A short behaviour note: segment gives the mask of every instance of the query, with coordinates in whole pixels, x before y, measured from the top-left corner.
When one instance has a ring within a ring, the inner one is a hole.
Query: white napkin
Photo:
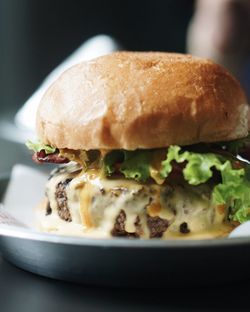
[[[11,175],[9,184],[6,193],[4,197],[3,204],[0,208],[0,224],[6,224],[18,226],[24,226],[34,228],[35,209],[43,199],[45,195],[44,196],[45,185],[48,178],[48,175],[32,168],[22,165],[18,164],[13,167]]]
[[[239,226],[229,234],[230,239],[231,238],[236,237],[250,237],[250,221],[248,221],[244,223]]]

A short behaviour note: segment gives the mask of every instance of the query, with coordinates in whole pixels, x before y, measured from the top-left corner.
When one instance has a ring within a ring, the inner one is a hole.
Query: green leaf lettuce
[[[249,174],[250,170],[248,164],[244,164],[244,168],[238,169],[232,168],[232,162],[223,157],[223,156],[211,153],[202,154],[186,151],[182,152],[180,146],[170,146],[168,150],[166,160],[162,162],[162,167],[161,174],[165,179],[172,170],[172,161],[179,163],[187,162],[183,172],[184,178],[190,185],[196,185],[207,182],[212,177],[214,168],[221,173],[221,182],[213,187],[212,198],[214,204],[222,204],[229,205],[231,208],[230,218],[235,221],[244,222],[250,219],[250,187]]]
[[[35,142],[33,142],[29,140],[29,141],[26,142],[26,144],[27,148],[35,152],[39,152],[43,150],[44,150],[46,154],[51,154],[55,152],[56,150],[56,148],[51,146],[47,144],[43,144],[43,143],[39,141]]]
[[[147,181],[150,176],[150,172],[149,170],[151,159],[151,151],[142,150],[138,150],[136,151],[124,151],[124,162],[122,163],[120,171],[123,173],[126,178],[134,179],[138,181],[145,182]]]
[[[118,170],[123,173],[125,177],[129,179],[133,179],[140,182],[146,182],[150,175],[149,171],[151,156],[152,152],[145,150],[127,151],[123,150],[114,150],[106,155],[104,158],[104,168],[105,174],[109,176],[116,171],[115,165],[119,164],[118,165]]]

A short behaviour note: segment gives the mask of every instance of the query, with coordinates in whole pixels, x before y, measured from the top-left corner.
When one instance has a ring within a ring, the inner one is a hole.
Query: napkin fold
[[[18,164],[13,167],[11,174],[10,179],[3,201],[2,207],[0,207],[0,224],[9,224],[29,227],[34,228],[35,211],[34,210],[43,199],[44,197],[45,185],[48,178],[47,174],[34,169],[24,165]]]

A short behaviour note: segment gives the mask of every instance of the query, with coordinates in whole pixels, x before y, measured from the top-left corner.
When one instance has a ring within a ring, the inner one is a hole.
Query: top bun
[[[204,142],[226,141],[243,137],[248,134],[248,107],[245,95],[236,79],[222,67],[209,60],[181,54],[153,52],[118,52],[78,64],[63,73],[47,91],[41,101],[37,115],[37,128],[39,137],[43,142],[59,148],[80,149],[88,150],[95,149],[125,149],[129,150],[166,147],[173,144],[178,145],[186,145]]]

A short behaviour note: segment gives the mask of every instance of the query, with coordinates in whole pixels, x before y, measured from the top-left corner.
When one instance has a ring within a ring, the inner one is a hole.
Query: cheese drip
[[[168,226],[162,235],[162,239],[177,238],[208,238],[227,235],[233,228],[234,225],[227,223],[228,207],[214,206],[211,201],[211,188],[209,185],[191,186],[186,184],[180,185],[173,185],[141,184],[131,180],[125,179],[105,178],[96,170],[92,169],[87,172],[76,173],[74,172],[65,172],[54,175],[49,181],[47,185],[47,194],[50,204],[52,210],[52,214],[43,218],[42,229],[53,232],[68,233],[70,228],[71,235],[73,224],[77,227],[76,235],[81,235],[93,237],[110,237],[119,213],[123,210],[126,216],[125,225],[125,231],[132,234],[137,232],[136,223],[139,217],[140,235],[141,238],[150,238],[150,230],[148,224],[148,217],[156,218],[158,217],[165,221],[167,220]],[[67,203],[72,219],[70,223],[61,220],[58,216],[55,192],[58,183],[67,179],[72,179],[65,188],[67,196]],[[183,223],[187,224],[188,230],[185,234],[181,233],[180,229]],[[55,220],[56,216],[59,220],[55,227]],[[49,220],[54,225],[50,227]]]

